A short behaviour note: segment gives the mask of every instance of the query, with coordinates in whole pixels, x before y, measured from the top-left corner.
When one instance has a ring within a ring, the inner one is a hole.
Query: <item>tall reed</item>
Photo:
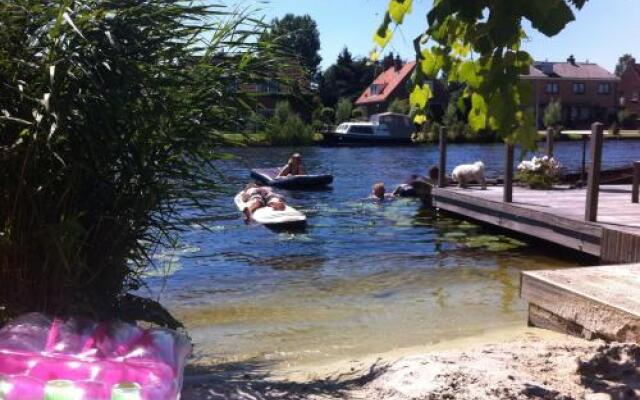
[[[154,250],[172,241],[181,223],[176,207],[182,200],[197,204],[211,195],[212,182],[209,164],[216,156],[215,147],[221,142],[216,131],[235,127],[252,107],[249,99],[235,88],[242,82],[262,79],[270,65],[267,45],[257,40],[264,27],[245,10],[176,0],[10,0],[0,2],[0,313],[4,318],[28,311],[86,315],[99,318],[143,319],[169,326],[179,326],[157,303],[127,293],[142,286],[141,274],[150,264]]]

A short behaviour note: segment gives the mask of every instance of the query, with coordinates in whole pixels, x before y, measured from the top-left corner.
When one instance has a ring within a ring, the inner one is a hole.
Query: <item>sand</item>
[[[292,370],[277,366],[246,362],[236,365],[191,367],[185,380],[184,400],[201,399],[363,399],[420,400],[443,399],[477,400],[494,399],[612,400],[640,398],[640,346],[633,344],[609,344],[599,341],[589,341],[534,329],[519,329],[417,348],[403,349],[380,355],[373,354],[358,360],[347,360],[327,365],[310,365]]]

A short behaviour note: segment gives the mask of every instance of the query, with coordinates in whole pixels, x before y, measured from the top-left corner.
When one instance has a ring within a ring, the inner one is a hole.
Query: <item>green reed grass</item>
[[[264,27],[247,10],[173,0],[10,0],[0,2],[0,310],[5,318],[27,311],[86,315],[98,318],[142,319],[170,326],[179,325],[158,304],[126,293],[142,286],[141,274],[150,264],[154,250],[172,242],[181,225],[176,206],[182,201],[199,204],[211,194],[213,184],[210,163],[217,155],[214,149],[221,141],[218,130],[237,128],[252,107],[251,99],[236,88],[244,82],[260,80],[272,68],[269,45],[257,40]]]

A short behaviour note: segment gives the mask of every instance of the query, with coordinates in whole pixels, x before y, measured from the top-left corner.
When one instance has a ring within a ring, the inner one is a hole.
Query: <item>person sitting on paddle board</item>
[[[298,153],[294,153],[290,158],[287,163],[282,169],[278,175],[278,177],[285,177],[291,175],[293,176],[298,175],[306,175],[303,167],[301,155]]]
[[[258,209],[264,207],[269,207],[276,211],[281,211],[285,209],[285,202],[282,196],[272,191],[272,189],[264,186],[260,187],[254,184],[248,184],[242,194],[242,201],[246,203],[247,205],[243,211],[244,217],[246,221],[251,220],[252,214]]]

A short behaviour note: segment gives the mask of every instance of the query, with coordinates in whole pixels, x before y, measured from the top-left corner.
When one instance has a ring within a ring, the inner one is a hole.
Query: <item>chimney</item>
[[[401,70],[403,66],[403,63],[398,54],[396,57],[394,60],[394,70],[397,72]]]
[[[567,58],[567,62],[572,65],[575,66],[576,66],[575,57],[572,55],[571,55]]]

